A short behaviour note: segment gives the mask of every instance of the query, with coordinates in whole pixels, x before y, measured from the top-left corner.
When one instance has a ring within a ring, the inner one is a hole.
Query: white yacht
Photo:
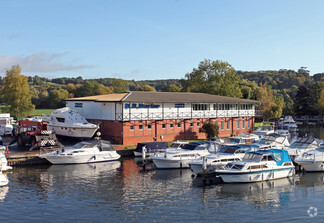
[[[279,122],[279,126],[284,126],[288,127],[289,131],[290,132],[294,132],[298,131],[298,128],[292,116],[285,116],[283,120]]]
[[[40,158],[44,158],[53,164],[73,164],[88,163],[103,162],[112,161],[116,160],[120,158],[120,156],[113,147],[109,141],[101,140],[94,140],[96,141],[87,142],[83,141],[78,143],[73,146],[68,148],[64,148],[56,151],[44,154],[39,156]]]
[[[216,172],[222,179],[226,183],[237,183],[256,182],[276,179],[288,177],[292,176],[294,173],[294,166],[286,150],[271,149],[269,150],[261,150],[254,152],[250,152],[246,153],[242,160],[237,162],[231,162],[226,165],[224,170],[217,170]]]
[[[220,150],[216,154],[212,154],[202,159],[199,159],[188,162],[191,169],[196,175],[200,175],[204,173],[212,173],[216,171],[217,170],[224,169],[224,167],[227,163],[235,161],[239,161],[242,159],[246,152],[249,152],[259,150],[259,147],[254,145],[233,145],[229,146],[223,145]]]
[[[252,132],[252,134],[258,135],[259,137],[260,138],[261,138],[266,135],[268,135],[274,133],[275,133],[273,126],[264,126],[262,125]]]
[[[284,149],[290,146],[289,139],[287,136],[279,135],[281,134],[271,133],[273,134],[265,135],[258,143],[254,144],[257,145],[261,148],[267,148],[280,149]]]
[[[152,157],[152,159],[155,165],[158,169],[182,168],[189,168],[189,162],[192,160],[196,159],[201,158],[210,154],[208,147],[212,143],[211,141],[209,145],[204,142],[194,142],[185,145],[180,149],[167,149],[164,153],[157,156]]]
[[[307,151],[300,155],[296,157],[294,161],[299,165],[301,165],[306,171],[311,172],[320,171],[324,171],[324,144],[320,144],[320,146],[316,149]]]
[[[321,141],[322,140],[310,137],[302,137],[304,138],[299,138],[295,141],[287,148],[286,149],[292,160],[294,161],[295,158],[305,152],[318,148],[319,144],[320,146]]]
[[[7,156],[5,156],[8,151],[8,148],[5,146],[0,146],[0,166],[1,170],[5,172],[13,169],[12,168],[12,167],[7,165],[8,163],[6,157]]]
[[[54,111],[49,115],[43,115],[41,120],[48,122],[48,130],[54,130],[56,135],[71,138],[82,140],[92,138],[96,132],[99,128],[99,125],[94,124],[90,123],[81,115],[77,111],[72,110],[68,107],[64,107]]]

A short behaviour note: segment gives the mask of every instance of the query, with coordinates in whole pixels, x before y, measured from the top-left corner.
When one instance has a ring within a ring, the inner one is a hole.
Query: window
[[[139,130],[143,130],[143,125],[139,125]]]
[[[245,120],[242,120],[242,129],[245,129]]]
[[[162,129],[166,129],[166,124],[162,124]]]
[[[192,121],[190,124],[190,127],[193,127],[194,125],[194,123]]]
[[[181,128],[181,123],[179,123],[177,124],[178,128]]]
[[[197,126],[200,127],[200,122],[199,123],[198,121]]]
[[[247,120],[247,128],[250,129],[250,120]]]
[[[227,121],[227,130],[230,130],[230,121]]]
[[[215,124],[216,125],[218,126],[218,121],[216,121]]]
[[[150,123],[148,126],[148,129],[152,129],[152,125]]]
[[[221,121],[221,130],[224,130],[224,121]]]
[[[134,131],[134,125],[131,125],[130,128],[131,131]]]
[[[64,123],[65,122],[65,118],[57,118],[59,117],[56,118],[58,122],[63,122]]]
[[[193,111],[209,110],[210,110],[210,104],[192,104],[192,107]]]
[[[237,129],[240,129],[240,122],[241,121],[237,120]]]
[[[170,128],[174,128],[174,124],[172,122],[170,125]]]

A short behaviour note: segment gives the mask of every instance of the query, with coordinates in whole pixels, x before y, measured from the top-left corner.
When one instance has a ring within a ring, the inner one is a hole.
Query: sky
[[[49,0],[0,0],[0,75],[4,76],[10,67],[19,63],[24,75],[52,78],[81,76],[85,79],[98,78],[120,78],[130,80],[182,79],[205,59],[226,61],[233,66],[235,70],[248,71],[290,69],[297,71],[301,67],[307,67],[311,75],[324,72],[323,54],[324,50],[324,1],[319,0],[191,0]]]

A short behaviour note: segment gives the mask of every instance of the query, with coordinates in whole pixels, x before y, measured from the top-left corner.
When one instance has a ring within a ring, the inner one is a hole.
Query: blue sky
[[[206,59],[227,61],[237,70],[249,71],[290,69],[297,70],[303,65],[313,74],[324,72],[323,54],[324,50],[324,0],[273,0],[269,1],[255,0],[110,0],[9,0],[0,0],[0,74],[5,76],[5,70],[16,64],[21,66],[25,75],[37,75],[50,78],[61,77],[74,77],[81,76],[85,79],[94,78],[117,78],[141,80],[150,80],[175,78],[180,79],[197,67],[200,61]]]

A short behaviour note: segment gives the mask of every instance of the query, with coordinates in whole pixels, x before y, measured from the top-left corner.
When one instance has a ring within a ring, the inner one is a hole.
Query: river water
[[[192,178],[191,170],[162,170],[140,171],[134,158],[124,158],[119,161],[105,163],[70,165],[37,166],[29,167],[17,167],[7,174],[9,181],[9,186],[0,188],[0,222],[36,222],[40,221],[55,222],[193,222],[323,222],[324,212],[324,173],[307,173],[295,175],[295,177],[259,183],[212,185],[203,185],[200,178]],[[316,130],[315,135],[320,131]]]

